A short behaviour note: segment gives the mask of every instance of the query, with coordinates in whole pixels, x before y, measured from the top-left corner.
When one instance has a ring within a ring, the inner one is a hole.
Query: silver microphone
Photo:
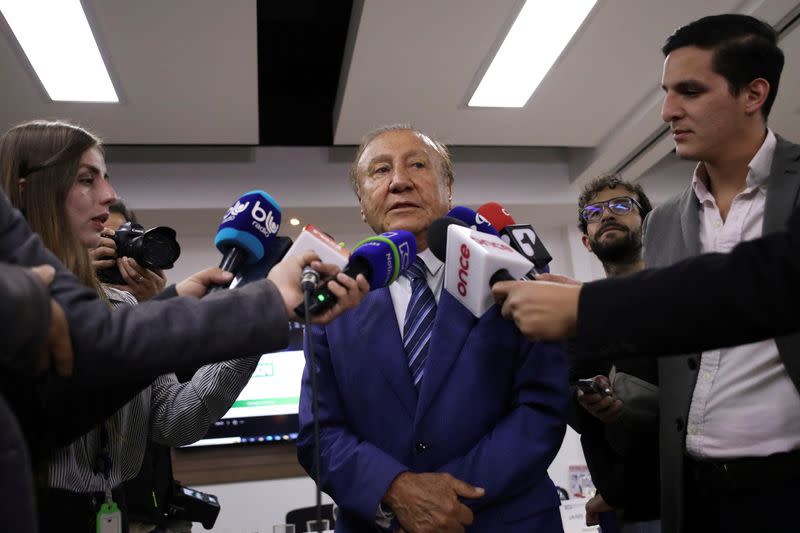
[[[316,287],[320,280],[320,276],[318,272],[314,270],[311,266],[305,266],[302,272],[301,279],[301,288],[305,291],[313,291]]]

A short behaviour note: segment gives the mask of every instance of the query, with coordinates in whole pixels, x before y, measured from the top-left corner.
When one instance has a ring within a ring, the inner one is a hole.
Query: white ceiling
[[[573,180],[581,182],[598,173],[623,168],[646,140],[650,140],[664,128],[660,118],[662,43],[676,27],[706,15],[724,12],[750,13],[776,25],[796,9],[798,2],[790,0],[745,1],[737,0],[600,0],[524,109],[473,109],[465,105],[522,4],[519,0],[450,0],[402,2],[387,0],[366,0],[358,18],[358,32],[351,36],[350,55],[345,58],[347,76],[340,88],[334,140],[338,144],[357,144],[362,134],[379,125],[408,121],[454,145],[566,146]],[[795,118],[800,71],[789,61],[783,78],[781,96],[773,112],[775,128],[791,138],[800,138],[800,125]],[[790,59],[800,57],[800,31],[794,31],[780,42]],[[673,149],[669,138],[651,158],[636,168],[635,179]]]
[[[3,101],[0,105],[0,123],[5,131],[8,126],[35,118],[64,118],[80,122],[101,135],[106,142],[117,144],[258,144],[258,94],[256,5],[255,0],[137,0],[82,0],[95,35],[121,100],[120,104],[54,103],[50,101],[1,16],[0,19],[0,67]]]
[[[385,123],[410,122],[468,153],[469,146],[556,147],[568,169],[562,183],[564,195],[572,197],[575,188],[595,174],[617,169],[633,180],[645,174],[673,150],[660,119],[661,42],[674,28],[704,15],[728,11],[750,13],[776,25],[797,13],[798,0],[601,0],[524,109],[468,109],[465,104],[521,5],[521,0],[355,0],[333,121],[335,145],[356,145],[364,132]],[[0,69],[3,87],[0,120],[2,129],[31,118],[54,117],[76,120],[101,134],[108,144],[145,145],[256,145],[259,135],[256,0],[83,0],[122,102],[118,104],[50,103],[1,18],[0,23]],[[771,122],[774,129],[792,139],[800,139],[800,101],[800,29],[785,32],[781,42],[788,59]]]

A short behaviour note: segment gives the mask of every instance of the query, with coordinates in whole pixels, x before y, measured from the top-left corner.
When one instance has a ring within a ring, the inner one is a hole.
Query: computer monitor
[[[298,408],[302,375],[305,364],[303,348],[303,324],[293,322],[289,324],[290,332],[289,346],[285,350],[262,355],[256,369],[247,384],[226,414],[210,427],[204,438],[186,447],[229,445],[238,444],[267,444],[296,440],[299,426],[298,415]]]

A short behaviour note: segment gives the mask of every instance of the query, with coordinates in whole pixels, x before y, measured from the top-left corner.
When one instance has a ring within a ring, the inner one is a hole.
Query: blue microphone
[[[254,190],[244,194],[231,206],[223,217],[214,241],[216,247],[223,255],[219,268],[237,275],[244,265],[254,265],[263,259],[270,248],[280,227],[281,211],[277,203],[269,194],[260,190]],[[215,290],[223,287],[218,286],[211,289]]]
[[[456,206],[449,211],[446,216],[454,218],[463,222],[471,229],[484,233],[490,234],[495,236],[499,236],[498,232],[487,219],[477,212],[476,211],[464,206]]]
[[[342,271],[346,275],[355,279],[358,274],[363,274],[369,283],[370,291],[387,286],[396,280],[415,260],[417,252],[416,240],[413,234],[404,230],[395,230],[367,238],[358,243],[351,254],[348,263]],[[331,308],[337,301],[336,296],[327,288],[327,281],[312,293],[308,313],[312,316],[318,315]],[[302,304],[294,310],[299,317],[304,317],[306,313],[306,307]]]

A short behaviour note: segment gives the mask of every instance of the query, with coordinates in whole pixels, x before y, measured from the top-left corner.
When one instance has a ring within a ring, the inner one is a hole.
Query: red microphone
[[[501,204],[494,202],[489,202],[478,208],[477,212],[487,220],[498,232],[502,240],[533,263],[535,273],[549,272],[548,263],[553,259],[530,224],[517,224],[512,216]]]
[[[515,225],[516,223],[514,219],[502,205],[496,202],[490,202],[483,205],[477,209],[477,212],[487,220],[498,232],[502,232],[508,225]]]

